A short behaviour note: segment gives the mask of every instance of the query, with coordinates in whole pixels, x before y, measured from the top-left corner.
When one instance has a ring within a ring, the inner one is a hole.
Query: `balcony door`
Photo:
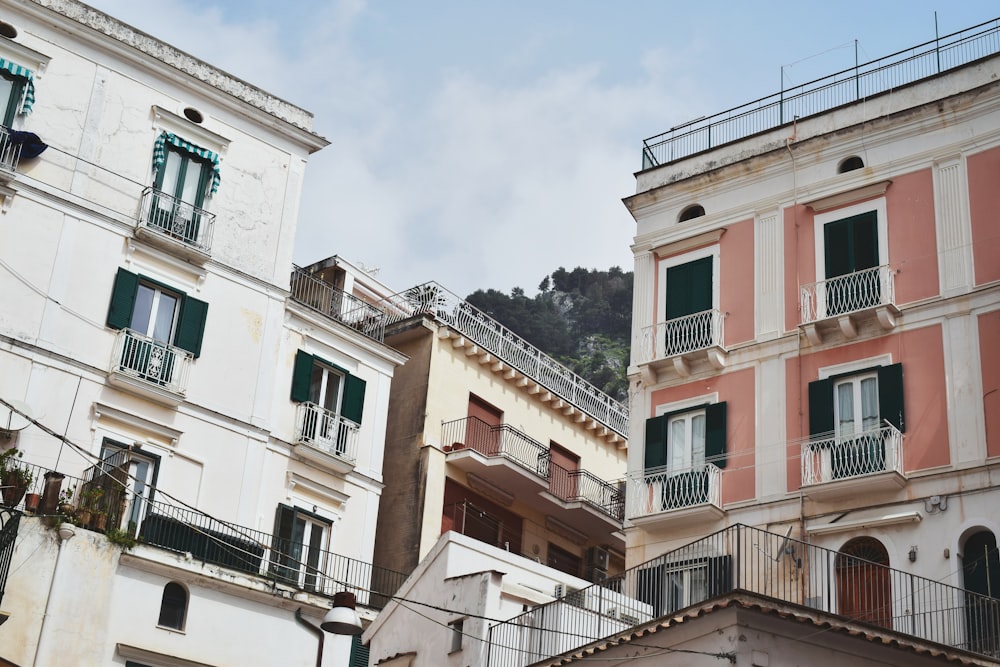
[[[477,396],[470,394],[469,398],[465,445],[487,456],[495,456],[500,453],[501,439],[500,427],[503,421],[503,411],[485,401]]]
[[[550,441],[549,456],[550,460],[549,471],[549,492],[564,500],[575,500],[578,496],[578,482],[576,473],[580,466],[580,457],[555,443]]]
[[[880,304],[881,285],[877,275],[849,278],[844,277],[879,266],[877,211],[869,211],[864,213],[828,223],[823,226],[826,288],[826,315],[831,316]]]
[[[150,222],[187,242],[195,242],[198,237],[199,215],[197,210],[203,206],[205,193],[212,174],[212,165],[187,152],[167,143],[164,148],[166,153],[164,166],[158,171],[154,186],[160,195],[154,198]]]
[[[972,534],[964,543],[962,554],[963,586],[968,592],[979,595],[967,595],[965,614],[967,641],[966,648],[975,652],[996,655],[1000,650],[1000,556],[994,534],[986,529]]]
[[[713,258],[711,255],[686,263],[666,268],[665,293],[665,318],[667,322],[711,310],[713,306]],[[699,317],[686,320],[677,326],[667,326],[665,334],[665,355],[672,356],[687,351],[709,347],[712,343],[712,322],[710,317]]]
[[[335,442],[340,452],[343,451],[345,440],[338,435],[339,419],[339,407],[341,403],[341,394],[343,387],[343,377],[337,372],[321,363],[314,362],[311,370],[308,397],[308,401],[323,409],[307,412],[303,424],[303,438],[310,441]]]
[[[123,512],[117,526],[109,526],[125,530],[132,535],[138,535],[144,519],[149,513],[155,489],[160,458],[153,454],[106,439],[102,446],[101,456],[105,474],[113,477],[124,486]]]
[[[831,470],[833,480],[875,473],[885,470],[885,445],[878,429],[880,422],[878,380],[877,373],[851,377],[835,383],[836,400],[834,405],[836,433],[836,442],[831,451]]]

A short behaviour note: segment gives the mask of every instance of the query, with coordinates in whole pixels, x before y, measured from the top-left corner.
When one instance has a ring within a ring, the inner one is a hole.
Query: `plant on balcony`
[[[110,542],[118,546],[124,550],[130,550],[136,546],[137,541],[129,531],[123,530],[116,528],[111,528],[105,532],[105,535]]]
[[[17,462],[23,457],[23,452],[15,447],[11,447],[0,454],[0,483],[2,483],[2,496],[5,505],[12,507],[19,503],[34,480],[34,475],[30,468]]]

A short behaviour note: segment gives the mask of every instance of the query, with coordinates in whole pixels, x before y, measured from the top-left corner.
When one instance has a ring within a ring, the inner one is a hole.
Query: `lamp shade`
[[[335,594],[332,608],[326,615],[320,625],[321,629],[326,632],[341,635],[360,635],[363,630],[359,617],[355,609],[356,599],[354,593],[343,591]]]

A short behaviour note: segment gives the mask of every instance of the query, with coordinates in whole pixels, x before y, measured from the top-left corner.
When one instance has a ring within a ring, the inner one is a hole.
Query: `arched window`
[[[863,168],[864,164],[863,160],[857,156],[851,156],[841,162],[838,168],[838,173],[844,173]]]
[[[852,619],[871,623],[892,629],[892,601],[888,553],[882,543],[872,537],[859,537],[848,541],[841,549],[835,560],[838,601],[838,613]]]
[[[164,627],[183,631],[185,625],[188,602],[188,592],[181,584],[174,582],[169,582],[164,587],[161,604],[158,625]]]
[[[697,204],[686,207],[680,214],[678,218],[678,222],[684,222],[705,215],[705,210],[703,206]]]
[[[963,585],[968,592],[966,603],[966,630],[968,638],[968,649],[977,652],[988,652],[993,655],[1000,647],[1000,635],[998,605],[996,598],[1000,598],[1000,560],[995,536],[988,530],[981,530],[969,536],[965,541],[962,555]]]

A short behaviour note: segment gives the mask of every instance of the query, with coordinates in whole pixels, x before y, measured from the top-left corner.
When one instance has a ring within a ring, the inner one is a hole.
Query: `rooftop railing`
[[[360,332],[365,335],[383,343],[386,315],[383,309],[349,293],[342,291],[319,279],[300,267],[294,265],[290,280],[292,299],[299,303]]]
[[[1000,600],[850,555],[744,525],[735,525],[557,600],[536,607],[507,621],[493,624],[489,630],[489,667],[519,667],[552,657],[729,592],[743,591],[837,615],[847,620],[879,627],[945,645],[993,657],[1000,656]]]
[[[436,283],[430,282],[391,296],[383,301],[389,324],[405,320],[420,314],[427,314],[446,324],[469,339],[484,350],[623,437],[627,437],[628,411],[626,407],[562,365],[480,310]]]
[[[870,97],[972,62],[1000,51],[1000,19],[995,19],[851,68],[779,92],[722,112],[677,126],[643,141],[643,170],[665,164],[783,125],[791,121],[822,113],[843,105]]]

